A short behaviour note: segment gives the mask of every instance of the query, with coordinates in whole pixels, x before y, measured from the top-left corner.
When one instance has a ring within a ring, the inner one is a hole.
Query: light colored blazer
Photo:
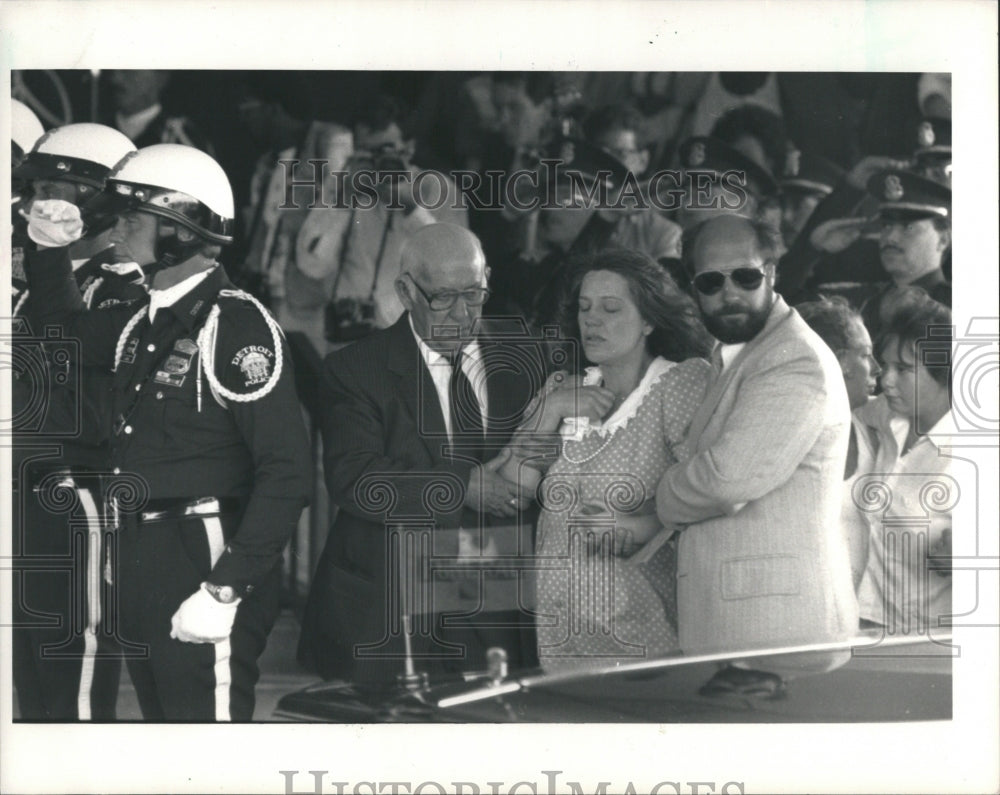
[[[840,525],[841,485],[851,415],[840,368],[830,349],[779,296],[763,330],[745,346],[710,388],[690,427],[686,444],[688,459],[668,469],[657,489],[657,511],[664,523],[684,526],[679,542],[677,582],[680,644],[686,654],[843,639],[858,629],[858,609],[852,585],[847,546]]]

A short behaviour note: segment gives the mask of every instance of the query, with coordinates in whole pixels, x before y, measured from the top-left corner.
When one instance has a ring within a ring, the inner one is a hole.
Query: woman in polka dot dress
[[[540,662],[548,669],[641,660],[677,651],[675,588],[675,545],[665,538],[655,512],[654,495],[661,476],[677,459],[690,419],[705,393],[712,367],[705,360],[711,345],[692,304],[656,263],[633,251],[605,251],[578,266],[571,281],[567,318],[591,367],[575,377],[563,372],[552,375],[527,415],[533,430],[515,436],[513,460],[522,481],[536,481],[541,510],[535,547],[539,566],[535,591]],[[536,470],[544,468],[544,459],[533,459],[528,449],[558,429],[561,452],[542,478]]]

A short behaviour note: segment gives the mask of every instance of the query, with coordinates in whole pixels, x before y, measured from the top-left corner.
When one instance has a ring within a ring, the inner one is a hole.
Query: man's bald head
[[[476,236],[463,227],[451,224],[432,224],[422,228],[409,237],[402,251],[400,275],[396,282],[397,295],[409,313],[415,331],[435,350],[446,353],[464,345],[472,336],[475,325],[481,315],[483,294],[476,303],[474,294],[467,299],[463,296],[487,286],[488,270],[480,242]],[[455,299],[448,309],[437,310],[431,309],[431,298],[446,296]]]
[[[401,274],[409,274],[418,279],[433,280],[452,271],[469,272],[470,268],[479,270],[477,276],[481,278],[486,266],[485,257],[479,239],[466,228],[453,224],[439,223],[423,227],[409,237],[404,246],[401,255]]]
[[[764,263],[776,264],[780,249],[780,240],[776,231],[767,224],[735,214],[728,214],[714,217],[685,232],[682,247],[682,261],[688,273],[693,275],[705,268],[706,252],[717,247],[746,244],[756,251]]]

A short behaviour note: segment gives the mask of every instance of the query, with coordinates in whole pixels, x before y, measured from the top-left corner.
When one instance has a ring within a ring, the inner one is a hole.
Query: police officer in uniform
[[[908,171],[890,169],[875,173],[868,182],[869,194],[879,202],[878,215],[880,226],[879,248],[882,265],[892,280],[875,286],[874,294],[862,305],[862,317],[872,337],[877,337],[883,327],[888,305],[897,289],[910,286],[922,288],[932,299],[950,307],[952,296],[951,285],[945,274],[943,266],[950,250],[951,240],[951,191],[949,187]]]
[[[123,637],[148,647],[148,656],[127,661],[146,720],[248,720],[252,718],[258,659],[278,612],[281,553],[309,496],[309,451],[287,347],[275,322],[255,299],[234,289],[214,257],[232,240],[233,198],[226,175],[211,157],[189,146],[161,144],[147,147],[118,166],[92,211],[121,213],[111,237],[119,253],[146,267],[151,279],[149,298],[140,305],[85,312],[71,276],[65,247],[42,248],[28,257],[31,312],[44,322],[62,323],[81,343],[85,363],[113,371],[111,458],[114,473],[138,475],[149,489],[145,505],[118,504],[116,576]],[[34,206],[28,229],[73,228],[63,206]]]
[[[33,720],[113,720],[121,665],[121,651],[115,627],[110,585],[102,575],[104,517],[101,472],[108,469],[109,446],[98,429],[107,423],[109,407],[98,397],[109,387],[106,375],[86,368],[71,377],[58,366],[51,370],[49,378],[88,384],[88,389],[48,391],[42,424],[19,423],[13,459],[16,465],[14,512],[15,589],[13,601],[13,670],[21,718]],[[19,211],[54,198],[80,206],[100,192],[110,169],[135,148],[125,136],[101,124],[72,124],[39,136],[12,173],[20,188]],[[85,234],[68,249],[75,285],[85,306],[134,303],[146,294],[133,275],[120,275],[101,270],[113,259],[109,222],[90,219]],[[23,288],[16,299],[14,346],[23,366],[14,374],[14,416],[31,416],[32,391],[42,385],[32,380],[51,367],[37,341],[44,329],[19,317],[30,292]],[[15,224],[21,245],[31,245],[21,216]]]
[[[813,212],[823,199],[831,194],[844,177],[844,170],[834,163],[819,155],[789,147],[780,180],[782,215],[781,231],[786,247],[791,248]]]

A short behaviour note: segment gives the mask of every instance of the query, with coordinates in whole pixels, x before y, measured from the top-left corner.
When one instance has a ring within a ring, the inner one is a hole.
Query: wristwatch
[[[206,581],[201,583],[201,588],[207,592],[220,603],[229,604],[238,601],[238,597],[234,588],[228,585],[222,586],[211,583]]]

